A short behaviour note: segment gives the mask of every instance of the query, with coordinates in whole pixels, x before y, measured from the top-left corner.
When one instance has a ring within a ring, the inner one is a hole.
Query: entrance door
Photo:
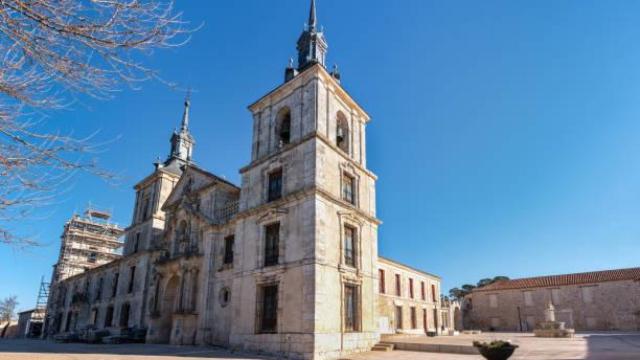
[[[427,310],[425,309],[423,309],[423,324],[424,332],[427,333],[428,331],[427,314]]]
[[[434,323],[435,331],[437,332],[439,328],[438,319],[438,313],[437,309],[433,309],[433,313]]]
[[[161,307],[161,314],[158,322],[158,337],[156,342],[163,343],[170,343],[173,321],[173,315],[175,311],[175,306],[176,300],[179,290],[180,278],[177,276],[173,276],[167,283],[164,290]]]
[[[524,330],[528,332],[534,331],[536,323],[535,320],[535,316],[526,316],[525,328]]]
[[[462,320],[460,310],[459,308],[455,308],[454,313],[454,325],[453,323],[454,330],[460,331],[461,329],[462,331]]]
[[[402,329],[403,327],[402,311],[402,307],[398,306],[396,306],[395,311],[395,329],[396,331]]]

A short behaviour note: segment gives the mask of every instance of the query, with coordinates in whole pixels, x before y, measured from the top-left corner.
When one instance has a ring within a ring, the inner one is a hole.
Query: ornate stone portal
[[[545,311],[545,321],[539,323],[534,331],[535,336],[538,337],[556,338],[561,337],[573,337],[575,330],[565,328],[565,323],[556,321],[555,314],[555,309],[552,303],[550,301],[547,308]]]

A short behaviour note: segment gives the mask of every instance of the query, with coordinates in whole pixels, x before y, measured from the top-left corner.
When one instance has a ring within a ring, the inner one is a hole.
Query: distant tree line
[[[453,299],[459,300],[463,299],[466,295],[470,294],[474,289],[480,288],[494,283],[498,281],[509,280],[509,277],[503,276],[496,276],[493,278],[485,278],[478,281],[476,285],[469,284],[465,284],[460,287],[455,287],[449,290],[449,297]]]

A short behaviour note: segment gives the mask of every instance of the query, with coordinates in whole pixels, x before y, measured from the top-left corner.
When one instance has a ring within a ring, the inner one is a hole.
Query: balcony
[[[222,224],[226,223],[234,216],[238,213],[239,209],[239,201],[232,201],[227,204],[223,207],[214,211],[214,220],[215,224]]]

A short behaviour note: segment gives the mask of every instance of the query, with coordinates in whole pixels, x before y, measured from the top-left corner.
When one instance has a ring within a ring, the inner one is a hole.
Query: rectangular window
[[[342,196],[343,200],[347,201],[348,203],[355,204],[355,182],[354,178],[346,174],[343,174],[342,185]]]
[[[265,233],[265,253],[264,266],[270,266],[277,265],[279,261],[279,243],[280,223],[275,223],[270,225],[266,226]]]
[[[593,291],[594,287],[590,286],[586,287],[582,287],[581,289],[582,295],[582,299],[585,304],[592,303],[593,301]]]
[[[142,221],[147,220],[150,215],[150,202],[149,197],[145,197],[143,200],[142,219]]]
[[[417,322],[416,313],[416,309],[415,307],[411,307],[410,309],[411,319],[411,328],[413,329],[417,329]]]
[[[140,237],[140,233],[136,233],[134,243],[133,249],[133,253],[137,253],[139,248]]]
[[[426,301],[426,290],[425,283],[423,280],[421,283],[421,299],[424,301]]]
[[[497,308],[498,306],[498,301],[497,294],[491,294],[489,295],[489,299],[490,307],[493,308]]]
[[[135,278],[135,272],[136,268],[137,267],[133,266],[131,267],[130,268],[130,276],[128,288],[128,293],[132,293],[134,288]]]
[[[552,302],[554,305],[558,305],[560,302],[560,289],[551,289],[551,296]]]
[[[395,278],[396,294],[397,296],[401,296],[401,279],[399,274],[397,274],[396,273]]]
[[[274,171],[269,174],[268,185],[268,202],[274,201],[280,199],[282,196],[282,170],[280,169],[275,171]]]
[[[259,330],[263,333],[273,333],[277,332],[277,320],[278,298],[278,285],[270,285],[262,287],[262,298],[260,304],[260,323]]]
[[[92,308],[90,324],[96,326],[97,326],[98,314],[98,308],[94,308],[93,310]]]
[[[344,248],[345,264],[351,266],[356,267],[355,254],[355,235],[356,231],[353,227],[345,226],[344,229]]]
[[[130,307],[131,306],[127,303],[126,303],[121,306],[120,310],[120,314],[119,325],[121,328],[130,326],[129,325]]]
[[[65,328],[65,332],[68,332],[70,329],[70,327],[72,319],[72,312],[69,311],[67,314]]]
[[[96,294],[95,298],[97,302],[98,301],[102,300],[102,295],[103,281],[103,277],[99,278],[96,290]]]
[[[345,317],[344,321],[345,325],[345,331],[350,332],[359,331],[358,316],[358,298],[357,287],[352,285],[345,285]]]
[[[531,291],[524,291],[523,293],[525,306],[533,306],[533,292]]]
[[[433,302],[437,302],[437,294],[435,285],[432,284],[431,286],[432,294],[432,300]]]
[[[383,269],[379,269],[379,293],[383,294],[386,292],[385,279],[385,272]]]
[[[107,307],[105,318],[105,322],[104,327],[112,327],[114,309],[113,306],[108,306],[110,307]]]
[[[113,280],[112,293],[112,297],[114,297],[117,295],[119,278],[119,273],[115,273],[114,276]]]
[[[411,299],[415,298],[414,297],[414,292],[413,279],[411,278],[409,278],[409,294]]]
[[[225,265],[228,264],[233,264],[234,256],[233,247],[234,249],[234,243],[235,239],[233,235],[229,236],[227,236],[224,240],[224,258],[223,262]]]

